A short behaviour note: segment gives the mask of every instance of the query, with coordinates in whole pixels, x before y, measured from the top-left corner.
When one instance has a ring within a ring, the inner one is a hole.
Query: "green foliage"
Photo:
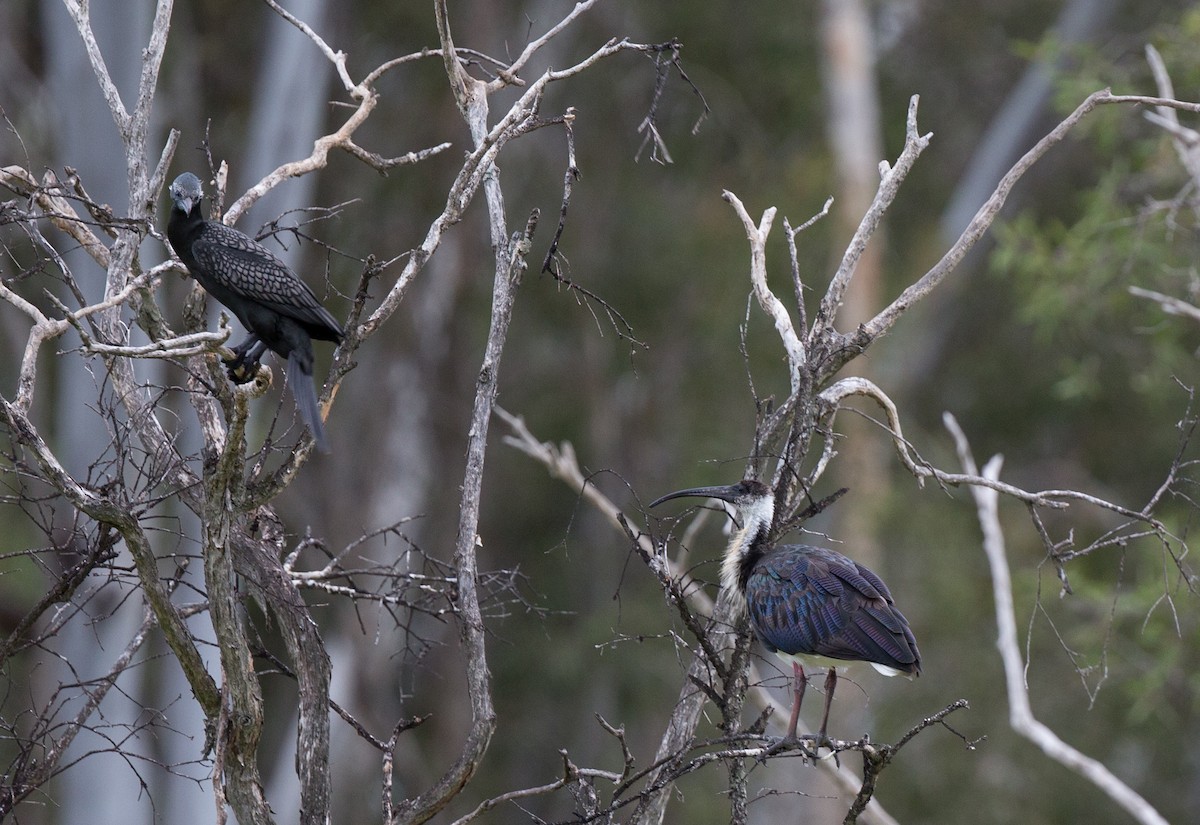
[[[1174,201],[1187,185],[1180,170],[1172,177],[1162,165],[1164,152],[1142,152],[1145,161],[1139,166],[1136,152],[1102,172],[1094,187],[1078,195],[1078,209],[1072,219],[1041,215],[1029,208],[1012,221],[997,228],[997,246],[991,260],[992,272],[1013,285],[1019,321],[1029,327],[1040,343],[1052,345],[1058,356],[1057,396],[1065,400],[1083,398],[1094,400],[1112,389],[1105,365],[1122,362],[1139,364],[1126,388],[1134,392],[1151,392],[1167,386],[1171,375],[1186,375],[1194,364],[1197,330],[1181,319],[1164,322],[1159,305],[1131,295],[1127,287],[1136,286],[1187,299],[1194,279],[1192,266],[1200,239],[1192,210],[1174,208]],[[1163,143],[1159,135],[1149,135],[1143,143]]]
[[[991,271],[1015,285],[1020,319],[1043,341],[1083,344],[1088,353],[1116,355],[1130,341],[1116,332],[1137,332],[1137,353],[1154,371],[1154,380],[1189,368],[1197,340],[1196,332],[1183,322],[1161,323],[1162,313],[1156,305],[1128,295],[1128,286],[1137,286],[1188,299],[1195,293],[1194,261],[1200,248],[1200,226],[1195,189],[1166,132],[1123,108],[1112,107],[1092,114],[1076,134],[1076,151],[1093,170],[1091,186],[1074,186],[1065,205],[1041,200],[995,230],[997,243],[991,258]],[[1114,64],[1111,54],[1098,50],[1081,50],[1075,67],[1063,74],[1057,88],[1057,108],[1064,114],[1092,91],[1109,85],[1117,92],[1153,94],[1154,84],[1143,55],[1128,53]],[[1194,88],[1200,81],[1200,62],[1187,32],[1200,28],[1200,12],[1192,8],[1180,20],[1151,31],[1146,39],[1160,50],[1177,89]],[[1064,394],[1098,395],[1101,388],[1082,358],[1069,365],[1081,374],[1061,376]],[[1179,113],[1183,126],[1195,125],[1195,116]],[[1159,380],[1144,383],[1163,386]]]

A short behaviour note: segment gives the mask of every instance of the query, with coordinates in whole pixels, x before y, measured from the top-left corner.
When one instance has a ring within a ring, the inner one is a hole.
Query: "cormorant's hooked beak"
[[[203,197],[203,185],[199,178],[190,172],[185,172],[176,178],[169,188],[169,193],[176,209],[189,216],[193,209],[198,206]]]
[[[192,210],[197,203],[199,199],[188,196],[173,190],[171,195],[175,208],[186,215],[190,215]]]
[[[192,211],[200,201],[199,195],[193,194],[177,184],[174,186],[170,187],[170,200],[175,204],[175,208],[186,215],[191,215]]]
[[[692,497],[715,498],[734,505],[737,495],[736,484],[727,486],[715,486],[690,488],[670,493],[651,502],[649,506],[652,508],[668,500],[685,497]],[[742,525],[735,506],[731,512],[727,512],[740,529]]]

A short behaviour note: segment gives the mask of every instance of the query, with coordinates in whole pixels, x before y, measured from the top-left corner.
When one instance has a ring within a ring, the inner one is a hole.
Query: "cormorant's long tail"
[[[288,357],[287,368],[287,378],[299,413],[312,434],[317,447],[322,452],[328,453],[330,449],[324,431],[311,370],[305,371],[297,352],[293,351]]]

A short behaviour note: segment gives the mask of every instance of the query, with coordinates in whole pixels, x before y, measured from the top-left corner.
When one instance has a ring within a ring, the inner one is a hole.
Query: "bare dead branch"
[[[465,825],[477,819],[481,815],[506,803],[521,799],[549,794],[562,788],[577,778],[568,770],[563,776],[552,782],[539,786],[510,791],[488,799],[480,803],[469,813],[455,820],[451,825]]]
[[[520,82],[517,76],[534,54],[569,26],[580,16],[589,10],[596,4],[597,0],[582,0],[577,2],[568,14],[541,36],[527,44],[520,55],[507,67],[506,71],[488,84],[487,95],[498,91],[505,86]],[[448,43],[443,42],[444,49]]]
[[[881,182],[875,197],[855,232],[822,300],[809,335],[809,347],[825,346],[834,334],[834,322],[858,263],[868,243],[920,155],[928,147],[933,133],[920,134],[917,126],[918,96],[914,95],[910,100],[907,115],[904,148],[894,164],[880,163]]]
[[[771,229],[776,212],[774,207],[765,210],[759,224],[755,225],[742,203],[733,193],[725,191],[722,196],[734,209],[744,226],[751,249],[751,262],[750,277],[756,297],[762,310],[773,322],[782,342],[788,359],[790,388],[793,394],[800,389],[801,374],[807,367],[807,349],[797,334],[785,307],[767,286],[766,273],[766,241]]]
[[[428,148],[416,151],[412,151],[396,157],[386,157],[359,147],[353,140],[348,138],[341,147],[349,153],[376,169],[382,174],[395,167],[410,165],[424,161],[450,148],[452,144],[447,141]]]
[[[966,700],[959,699],[931,716],[922,720],[893,745],[873,745],[863,740],[859,749],[863,757],[864,774],[862,784],[843,820],[843,825],[853,825],[868,808],[868,804],[872,801],[880,773],[892,760],[901,748],[921,732],[935,725],[942,725],[963,739],[968,750],[972,750],[977,742],[968,741],[950,727],[945,720],[952,712],[969,707]]]
[[[75,739],[87,726],[91,718],[118,680],[132,664],[133,658],[143,645],[155,623],[153,613],[147,609],[141,625],[114,662],[107,674],[94,681],[86,693],[86,698],[54,739],[43,745],[37,759],[19,760],[16,770],[6,777],[7,793],[0,795],[0,818],[6,816],[21,801],[38,790],[63,767],[63,760]]]
[[[131,118],[122,101],[116,85],[112,79],[91,27],[89,5],[88,0],[65,0],[65,5],[83,41],[86,52],[101,91],[112,114],[119,133],[126,140],[130,138]],[[170,8],[170,3],[165,4]]]
[[[61,191],[56,179],[49,173],[40,185],[30,172],[19,166],[8,166],[0,170],[0,184],[17,194],[30,198],[54,226],[70,236],[104,269],[108,269],[110,252],[107,246],[95,235],[66,198],[56,193]]]
[[[81,328],[77,328],[83,338],[84,349],[88,352],[111,357],[169,359],[173,360],[179,358],[213,352],[228,340],[232,330],[227,327],[221,331],[194,333],[137,346],[117,346],[94,342]]]
[[[1185,317],[1200,322],[1200,309],[1192,304],[1181,299],[1158,292],[1131,285],[1127,288],[1131,295],[1153,301],[1158,303],[1165,314]]]
[[[308,37],[334,66],[345,90],[353,97],[359,98],[361,92],[356,84],[351,80],[346,65],[346,54],[341,51],[334,52],[318,34],[306,23],[297,18],[273,0],[263,0],[267,5],[281,17]]]
[[[499,369],[516,295],[539,216],[534,210],[522,232],[507,238],[502,192],[493,167],[484,178],[483,185],[488,202],[492,240],[496,255],[491,320],[483,361],[479,372],[468,439],[467,456],[454,558],[458,582],[457,601],[460,636],[467,659],[468,698],[471,704],[472,726],[453,765],[428,789],[401,804],[392,821],[399,823],[422,823],[437,814],[469,782],[488,747],[496,722],[487,663],[485,636],[477,586],[477,548],[480,542],[477,532],[489,422],[497,395]],[[466,100],[466,119],[477,144],[486,139],[487,96]],[[452,53],[452,45],[446,37],[442,45],[446,53]],[[445,11],[440,2],[439,21],[444,21]]]
[[[977,485],[971,487],[983,536],[983,546],[991,571],[999,636],[998,643],[1005,672],[1010,712],[1010,722],[1014,730],[1037,745],[1048,757],[1074,771],[1097,787],[1138,821],[1147,825],[1166,825],[1167,820],[1145,800],[1098,761],[1084,754],[1062,741],[1053,731],[1034,716],[1024,678],[1025,668],[1020,651],[1013,604],[1012,587],[998,510],[999,492],[993,488]],[[955,441],[961,463],[967,474],[997,480],[1002,462],[1001,456],[992,457],[979,474],[965,435],[952,417],[947,417],[945,423]]]

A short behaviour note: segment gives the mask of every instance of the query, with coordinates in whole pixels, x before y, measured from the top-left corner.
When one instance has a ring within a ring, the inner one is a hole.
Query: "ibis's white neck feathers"
[[[763,551],[762,540],[773,523],[774,503],[773,497],[769,495],[736,502],[735,507],[741,526],[732,535],[724,556],[721,573],[721,584],[733,595],[740,608],[745,610],[745,582],[749,571],[745,565],[752,564]]]

